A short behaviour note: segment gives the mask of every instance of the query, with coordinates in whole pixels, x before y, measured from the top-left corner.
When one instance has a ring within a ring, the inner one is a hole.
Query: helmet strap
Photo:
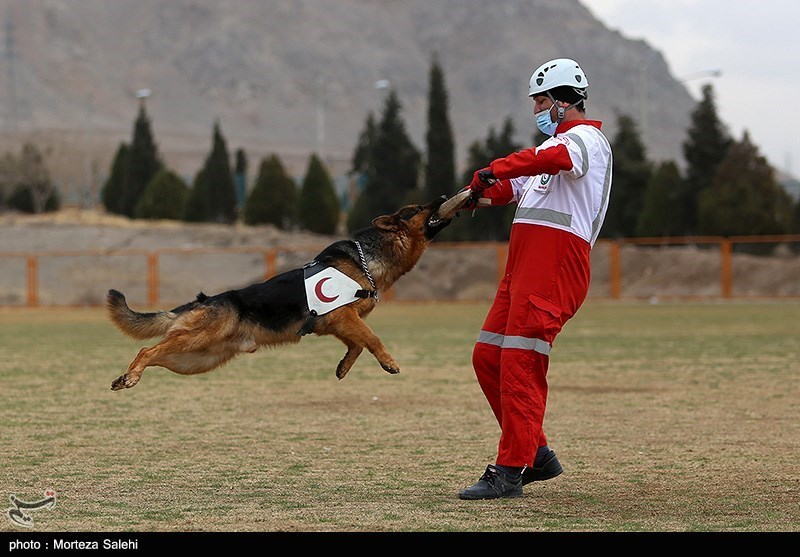
[[[561,123],[567,111],[575,107],[579,104],[585,100],[583,99],[571,104],[566,107],[559,106],[549,90],[547,94],[553,104],[557,109],[557,118],[556,123],[559,124]]]

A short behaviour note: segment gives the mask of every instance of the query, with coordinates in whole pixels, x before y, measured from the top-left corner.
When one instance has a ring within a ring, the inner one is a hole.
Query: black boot
[[[564,471],[553,450],[547,449],[537,454],[533,467],[526,468],[522,473],[522,485],[526,485],[534,481],[541,481],[550,479],[559,475]]]
[[[515,476],[507,474],[490,464],[476,484],[461,491],[458,495],[460,499],[475,500],[484,499],[523,497],[522,484],[522,477],[518,474]]]

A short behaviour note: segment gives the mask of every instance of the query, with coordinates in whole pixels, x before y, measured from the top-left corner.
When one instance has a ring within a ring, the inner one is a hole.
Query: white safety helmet
[[[573,59],[561,58],[549,61],[543,64],[534,71],[530,79],[529,86],[529,97],[536,95],[545,93],[550,90],[557,87],[567,86],[572,87],[579,96],[586,99],[586,89],[589,84],[585,74],[578,64]]]

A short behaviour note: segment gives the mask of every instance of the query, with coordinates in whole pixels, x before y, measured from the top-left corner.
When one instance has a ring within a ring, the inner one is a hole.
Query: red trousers
[[[501,428],[496,464],[515,467],[532,466],[538,448],[547,444],[543,426],[548,391],[547,376],[550,350],[554,340],[566,322],[576,313],[587,295],[590,279],[590,244],[572,233],[545,226],[515,223],[512,228],[505,275],[498,288],[494,302],[486,318],[473,352],[473,366],[480,386]]]

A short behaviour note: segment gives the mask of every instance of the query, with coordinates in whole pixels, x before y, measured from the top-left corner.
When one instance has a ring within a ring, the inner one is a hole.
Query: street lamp
[[[722,74],[722,70],[718,69],[711,69],[709,70],[705,70],[692,73],[685,76],[678,81],[681,83],[686,83],[686,82],[707,77],[720,77]]]
[[[141,88],[143,89],[138,89],[136,92],[136,98],[139,99],[142,104],[144,104],[146,98],[150,97],[151,95],[151,90],[147,88]]]

